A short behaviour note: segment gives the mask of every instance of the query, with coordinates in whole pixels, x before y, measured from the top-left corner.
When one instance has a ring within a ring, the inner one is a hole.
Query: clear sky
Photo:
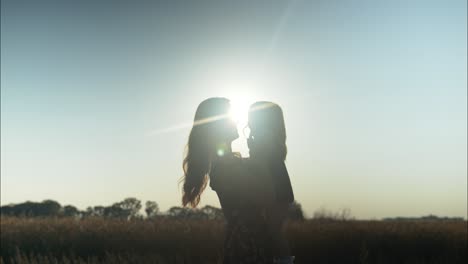
[[[287,129],[288,158],[287,163],[296,197],[310,217],[319,206],[334,211],[348,207],[356,218],[378,218],[390,216],[415,216],[431,214],[467,217],[467,0],[411,1],[164,1],[108,1],[33,1],[1,0],[1,204],[50,199],[84,208],[91,205],[108,205],[128,197],[157,201],[163,211],[180,203],[181,192],[177,182],[182,175],[183,152],[196,107],[203,99],[214,96],[230,97],[239,106],[258,100],[271,100],[283,106]],[[219,205],[216,195],[209,187],[202,196],[202,204]],[[245,138],[234,143],[234,149],[246,154]]]

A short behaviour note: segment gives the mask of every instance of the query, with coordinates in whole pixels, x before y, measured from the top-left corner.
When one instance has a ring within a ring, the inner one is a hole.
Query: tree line
[[[143,208],[142,202],[135,197],[130,197],[107,206],[96,205],[98,206],[88,206],[85,210],[81,210],[72,205],[66,205],[62,206],[59,202],[49,199],[38,202],[27,201],[22,203],[5,205],[0,207],[0,214],[4,216],[29,217],[72,217],[81,219],[91,217],[115,218],[128,220],[133,219],[175,218],[178,219],[211,219],[215,220],[225,219],[221,209],[213,206],[207,205],[201,208],[194,209],[190,208],[175,206],[171,207],[166,212],[161,212],[156,201],[146,201]],[[301,205],[296,201],[289,207],[288,218],[294,220],[304,220],[304,216]],[[140,212],[144,208],[144,215]]]

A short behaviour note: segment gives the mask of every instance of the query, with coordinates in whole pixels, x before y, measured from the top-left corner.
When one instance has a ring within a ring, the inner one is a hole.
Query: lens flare
[[[224,150],[222,149],[218,149],[217,151],[217,155],[220,157],[224,156]]]

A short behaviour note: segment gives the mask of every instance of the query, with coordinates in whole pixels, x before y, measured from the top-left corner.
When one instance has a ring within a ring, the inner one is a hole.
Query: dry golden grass
[[[82,220],[67,218],[25,218],[1,217],[1,255],[3,263],[220,263],[225,225],[222,221],[208,220],[174,220],[168,219],[127,221],[114,219],[91,218]],[[467,221],[409,221],[395,222],[373,221],[325,221],[309,220],[302,222],[289,222],[286,227],[288,237],[297,263],[467,263]]]

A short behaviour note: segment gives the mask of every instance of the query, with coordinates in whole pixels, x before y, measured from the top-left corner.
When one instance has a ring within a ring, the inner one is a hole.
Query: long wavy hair
[[[230,136],[225,134],[228,132],[226,124],[230,107],[230,102],[227,98],[216,97],[207,99],[200,103],[196,111],[193,125],[188,140],[185,157],[183,161],[183,167],[184,175],[181,181],[183,181],[183,193],[182,202],[183,206],[189,205],[196,208],[200,201],[200,197],[206,186],[208,181],[208,175],[210,171],[212,162],[217,153],[218,145]]]
[[[283,112],[280,106],[274,103],[266,101],[259,101],[251,105],[249,109],[249,126],[250,130],[249,141],[250,156],[254,157],[258,155],[265,155],[274,156],[283,161],[286,159],[287,152],[286,139],[286,130]]]

